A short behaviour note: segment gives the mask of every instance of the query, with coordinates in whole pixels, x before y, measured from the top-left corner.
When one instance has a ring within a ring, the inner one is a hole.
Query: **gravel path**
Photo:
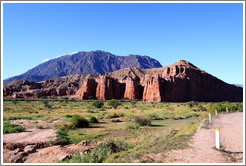
[[[196,134],[194,135],[189,144],[190,148],[182,150],[173,150],[166,153],[152,154],[148,156],[157,161],[164,163],[224,163],[239,162],[243,162],[242,158],[243,156],[242,152],[243,152],[243,112],[238,112],[234,113],[226,114],[221,114],[217,117],[213,118],[212,126],[211,124],[208,130],[200,127]],[[218,127],[220,130],[221,143],[226,151],[233,152],[237,152],[237,154],[232,153],[230,155],[224,152],[213,149],[215,145],[215,129]]]

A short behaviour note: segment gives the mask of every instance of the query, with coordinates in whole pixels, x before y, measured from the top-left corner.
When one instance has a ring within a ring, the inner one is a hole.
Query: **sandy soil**
[[[23,132],[17,133],[4,134],[3,137],[3,142],[9,143],[26,142],[34,143],[37,142],[45,142],[50,140],[56,136],[55,130],[51,129],[29,129]]]
[[[242,158],[243,156],[242,152],[243,152],[243,112],[237,112],[235,113],[225,114],[221,114],[213,119],[212,125],[209,126],[209,129],[205,129],[201,127],[199,127],[198,131],[193,137],[189,143],[190,148],[182,150],[173,150],[166,153],[152,154],[148,155],[152,160],[164,163],[224,163],[239,162],[243,162]],[[227,153],[223,152],[213,149],[215,145],[215,129],[219,127],[220,131],[221,143],[225,150],[231,152],[238,152],[236,153]]]
[[[17,120],[11,120],[10,123],[14,124],[18,124],[24,127],[28,130],[29,129],[35,128],[36,125],[40,125],[44,127],[45,128],[47,127],[52,128],[57,124],[61,124],[62,122],[62,120],[56,120],[49,123],[46,122],[42,120],[26,120],[21,119]],[[37,123],[32,123],[35,122]]]
[[[24,132],[16,133],[3,134],[3,142],[8,143],[19,143],[23,142],[28,143],[45,142],[50,140],[56,136],[56,130],[51,129],[36,129],[35,126],[37,125],[41,125],[45,128],[48,126],[51,128],[52,127],[57,124],[61,124],[59,123],[63,122],[59,120],[51,122],[52,123],[47,123],[41,120],[36,120],[36,123],[32,124],[33,120],[11,120],[11,123],[16,124],[20,124],[20,125],[25,127],[26,128]]]

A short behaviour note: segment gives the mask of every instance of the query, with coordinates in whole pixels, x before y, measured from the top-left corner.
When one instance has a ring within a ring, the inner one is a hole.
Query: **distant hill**
[[[25,80],[37,82],[42,81],[48,79],[60,77],[67,76],[75,74],[103,74],[125,68],[134,67],[142,69],[157,68],[162,66],[158,61],[148,56],[133,55],[123,56],[117,56],[112,54],[108,52],[100,51],[94,51],[86,52],[82,51],[75,53],[66,55],[56,58],[51,59],[35,67],[20,75],[9,78],[4,80],[3,83],[6,84],[11,82],[15,80]]]

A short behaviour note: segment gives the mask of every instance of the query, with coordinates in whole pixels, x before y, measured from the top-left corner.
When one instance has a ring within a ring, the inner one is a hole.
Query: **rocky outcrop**
[[[84,83],[80,89],[80,91],[79,95],[82,100],[91,99],[95,98],[93,97],[96,96],[96,90],[97,84],[94,79],[91,79],[87,78],[84,82]]]
[[[82,100],[93,99],[106,100],[128,98],[132,100],[139,99],[148,102],[184,102],[193,100],[194,101],[204,101],[208,102],[211,101],[215,102],[220,101],[230,101],[232,102],[243,101],[243,88],[233,85],[228,84],[209,74],[186,61],[182,60],[171,65],[160,68],[147,69],[127,68],[103,75],[78,75],[43,81],[38,83],[27,81],[21,81],[10,84],[4,86],[3,91],[4,97],[25,98],[29,97],[38,98],[44,96],[53,96],[76,95]]]
[[[139,89],[137,80],[132,78],[133,77],[127,77],[126,81],[125,82],[125,87],[126,85],[125,90],[124,97],[129,99],[132,100],[139,99]]]
[[[161,95],[162,91],[162,84],[161,79],[158,74],[154,76],[149,78],[148,82],[147,80],[144,86],[143,97],[143,101],[154,102],[159,102],[163,101],[163,96]]]
[[[96,98],[100,100],[106,100],[115,99],[119,99],[120,97],[121,92],[121,88],[120,84],[117,79],[114,79],[106,75],[100,75],[96,80],[97,84],[96,93]]]

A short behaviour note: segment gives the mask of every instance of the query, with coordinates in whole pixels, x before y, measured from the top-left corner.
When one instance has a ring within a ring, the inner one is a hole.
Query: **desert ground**
[[[243,104],[226,102],[208,103],[191,101],[184,103],[145,103],[141,101],[131,101],[127,99],[101,102],[97,100],[84,101],[59,97],[61,98],[37,99],[5,99],[4,104],[3,113],[4,117],[3,154],[4,163],[95,163],[195,163],[243,163]],[[215,128],[219,128],[221,137],[221,149],[215,149]],[[208,123],[208,113],[212,113],[212,124]],[[77,119],[83,119],[79,126],[75,123]],[[218,116],[215,116],[214,110],[218,110]]]

